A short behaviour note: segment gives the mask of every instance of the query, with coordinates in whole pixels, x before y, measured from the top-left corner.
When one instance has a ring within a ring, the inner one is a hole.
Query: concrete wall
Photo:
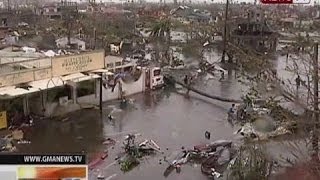
[[[143,70],[141,75],[139,79],[136,81],[131,83],[127,83],[122,80],[120,80],[120,81],[122,85],[122,91],[124,91],[127,96],[139,93],[145,91],[145,77],[146,75],[145,70]]]
[[[103,88],[102,95],[102,101],[105,102],[111,100],[119,99],[120,97],[120,93],[119,88],[120,90],[120,86],[118,83],[114,89],[114,90],[113,92],[111,87],[109,88],[101,87]],[[100,85],[101,84],[97,83],[97,88],[96,88],[98,93],[97,97],[99,98],[100,94],[99,91],[100,93]]]
[[[48,117],[52,117],[62,115],[78,110],[82,108],[88,107],[88,105],[99,105],[99,100],[94,93],[93,95],[81,96],[83,97],[78,97],[76,103],[75,101],[71,100],[65,105],[60,105],[59,102],[47,102],[45,97],[44,100],[44,108],[42,105],[42,101],[41,97],[35,97],[31,99],[29,99],[29,104],[30,112]]]
[[[59,102],[55,102],[57,101],[52,102],[48,101],[47,96],[48,91],[50,91],[50,89],[47,91],[42,91],[35,95],[29,97],[29,108],[32,113],[45,116],[48,117],[57,116],[69,113],[80,109],[81,107],[77,102],[72,99],[69,99],[67,103],[63,105],[60,105]]]

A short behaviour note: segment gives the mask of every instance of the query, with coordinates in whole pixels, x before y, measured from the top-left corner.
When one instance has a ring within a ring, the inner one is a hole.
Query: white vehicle
[[[153,67],[155,68],[150,68],[150,89],[154,89],[164,86],[164,78],[162,74],[161,73],[161,69],[158,67]]]

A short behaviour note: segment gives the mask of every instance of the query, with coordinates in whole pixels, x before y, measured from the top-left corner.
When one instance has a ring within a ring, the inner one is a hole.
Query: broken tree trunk
[[[318,70],[318,44],[316,43],[314,47],[313,67],[314,73],[314,100],[313,98],[314,104],[314,120],[315,124],[312,136],[312,147],[316,156],[317,157],[318,157],[319,147],[319,133],[318,135],[319,127],[319,106],[318,97],[319,99],[318,84],[319,79]]]

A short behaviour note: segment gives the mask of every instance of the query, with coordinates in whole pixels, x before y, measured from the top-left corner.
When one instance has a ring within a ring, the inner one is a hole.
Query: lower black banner
[[[0,155],[0,164],[4,165],[13,164],[22,164],[37,165],[41,164],[46,165],[59,165],[57,164],[64,165],[85,165],[86,163],[86,156],[84,155],[71,155],[67,154],[69,155]]]

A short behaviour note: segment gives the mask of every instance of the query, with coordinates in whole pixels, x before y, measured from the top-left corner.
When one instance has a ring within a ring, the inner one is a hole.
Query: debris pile
[[[178,174],[181,170],[181,165],[188,163],[192,163],[201,164],[201,172],[209,177],[217,177],[217,178],[221,177],[228,164],[234,156],[234,151],[232,145],[232,141],[223,140],[219,140],[208,144],[203,144],[195,146],[190,150],[184,150],[179,153],[169,164],[164,173],[164,177],[168,177],[175,168]]]
[[[31,144],[31,141],[25,139],[24,136],[24,132],[21,130],[17,129],[13,131],[8,135],[0,139],[0,152],[15,152],[17,150],[16,145],[29,144]]]
[[[131,170],[140,164],[140,159],[146,156],[148,156],[156,153],[157,152],[161,152],[159,146],[152,140],[145,140],[139,143],[137,143],[136,138],[137,136],[133,134],[128,134],[125,139],[123,148],[125,153],[123,157],[119,158],[120,169],[124,172],[127,172]]]

